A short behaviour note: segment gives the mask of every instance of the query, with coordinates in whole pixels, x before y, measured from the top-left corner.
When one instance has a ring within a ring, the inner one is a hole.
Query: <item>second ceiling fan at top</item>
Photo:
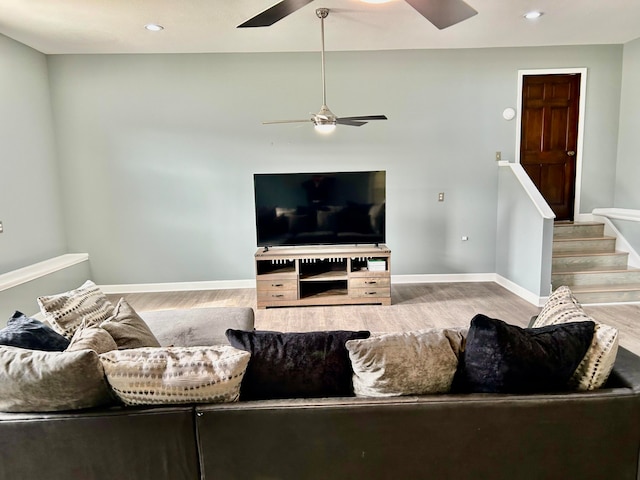
[[[329,8],[317,8],[316,13],[321,23],[322,85],[322,105],[320,111],[316,114],[312,114],[310,118],[302,120],[292,120],[270,121],[263,122],[263,124],[273,124],[290,123],[313,122],[317,131],[324,133],[328,133],[333,131],[337,124],[352,126],[361,126],[372,120],[387,120],[386,115],[372,115],[344,117],[338,117],[327,107],[326,100],[325,61],[324,28],[324,19],[329,15]]]
[[[462,0],[404,0],[440,30],[444,29],[463,21],[479,13]],[[238,26],[238,28],[259,27],[263,27],[270,26],[313,1],[314,0],[283,0]]]

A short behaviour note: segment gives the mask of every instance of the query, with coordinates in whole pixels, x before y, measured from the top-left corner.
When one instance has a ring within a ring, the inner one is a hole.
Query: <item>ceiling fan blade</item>
[[[365,116],[359,116],[341,117],[337,120],[358,120],[362,121],[363,120],[367,121],[374,120],[387,120],[388,118],[384,115],[369,115]]]
[[[259,14],[255,16],[238,26],[237,28],[258,27],[263,27],[270,26],[280,20],[311,2],[312,0],[283,0]]]
[[[444,29],[467,19],[477,14],[478,12],[462,0],[404,0],[409,4],[440,30]]]
[[[337,119],[336,120],[336,124],[351,126],[356,126],[358,127],[366,124],[367,122],[365,121],[355,120],[348,118],[339,118]]]
[[[263,121],[262,123],[263,125],[272,124],[296,123],[304,123],[311,122],[314,120],[310,119],[307,119],[303,120],[289,120],[269,121]]]

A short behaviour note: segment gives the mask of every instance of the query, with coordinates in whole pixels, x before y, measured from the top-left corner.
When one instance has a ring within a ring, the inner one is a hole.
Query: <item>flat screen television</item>
[[[357,171],[353,172],[307,173],[268,173],[254,174],[255,205],[257,245],[262,247],[281,246],[362,244],[377,244],[385,242],[385,213],[386,171]]]

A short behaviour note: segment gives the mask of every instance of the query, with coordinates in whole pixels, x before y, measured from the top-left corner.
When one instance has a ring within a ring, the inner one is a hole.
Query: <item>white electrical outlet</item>
[[[0,223],[0,233],[3,233],[3,224],[1,220]]]
[[[440,192],[438,195],[438,200],[439,202],[443,202],[444,200],[445,195],[444,192]]]

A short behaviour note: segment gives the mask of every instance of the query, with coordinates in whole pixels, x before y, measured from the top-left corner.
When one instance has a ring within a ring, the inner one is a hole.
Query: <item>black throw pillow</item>
[[[8,320],[7,325],[4,329],[0,330],[0,345],[5,345],[34,350],[53,351],[64,351],[68,346],[70,341],[42,322],[27,316],[21,312],[15,311],[12,317]]]
[[[536,328],[522,328],[479,314],[472,319],[464,350],[461,354],[454,384],[456,391],[491,393],[539,393],[569,390],[568,382],[588,350],[594,334],[595,323],[591,321],[573,322]]]
[[[345,343],[352,339],[364,339],[370,336],[369,331],[324,331],[293,333],[287,333],[264,331],[246,331],[230,329],[225,332],[232,347],[251,352],[251,357],[241,385],[240,400],[247,400],[286,398],[302,398],[344,396],[353,396],[352,378],[353,373]]]

